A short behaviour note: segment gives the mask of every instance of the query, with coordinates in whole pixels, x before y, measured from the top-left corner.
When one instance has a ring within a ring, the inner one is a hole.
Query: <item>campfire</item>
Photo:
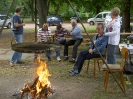
[[[24,99],[22,98],[26,96],[24,95],[30,94],[31,98],[29,99],[46,99],[46,98],[54,93],[54,90],[52,89],[50,81],[49,82],[48,78],[50,75],[49,71],[48,70],[47,65],[45,61],[40,61],[40,59],[38,59],[38,63],[39,65],[36,70],[36,73],[37,77],[32,82],[25,84],[24,88],[21,90],[20,89],[21,95],[21,99]]]

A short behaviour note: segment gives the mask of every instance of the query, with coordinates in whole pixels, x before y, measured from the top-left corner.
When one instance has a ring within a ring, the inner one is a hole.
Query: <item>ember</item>
[[[48,70],[46,62],[40,61],[40,60],[38,61],[40,66],[38,68],[37,66],[36,72],[37,76],[34,81],[25,85],[24,89],[23,89],[19,92],[21,92],[21,99],[23,99],[24,95],[28,93],[30,93],[32,97],[32,99],[44,99],[48,97],[50,95],[54,93],[54,91],[51,87],[51,84],[49,80],[48,81],[48,76],[49,78],[50,74]]]

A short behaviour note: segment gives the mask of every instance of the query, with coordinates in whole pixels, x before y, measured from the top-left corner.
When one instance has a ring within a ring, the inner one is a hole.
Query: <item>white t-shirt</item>
[[[118,45],[120,40],[120,21],[117,19],[115,19],[113,20],[107,24],[106,28],[105,35],[109,37],[108,40],[108,44],[114,45]]]

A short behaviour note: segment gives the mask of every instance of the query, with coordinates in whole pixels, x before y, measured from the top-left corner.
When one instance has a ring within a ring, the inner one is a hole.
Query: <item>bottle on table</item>
[[[128,38],[127,43],[127,47],[129,47],[129,44],[130,42]]]

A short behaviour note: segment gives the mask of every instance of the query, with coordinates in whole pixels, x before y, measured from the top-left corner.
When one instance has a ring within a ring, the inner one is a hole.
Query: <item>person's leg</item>
[[[58,39],[57,44],[63,44],[61,45],[65,44],[66,40],[67,39],[63,38],[59,40]],[[56,51],[56,57],[60,57],[60,50],[58,51]]]
[[[17,43],[22,43],[23,39],[23,35],[21,34],[22,35],[17,35],[16,40],[15,38],[16,42]],[[17,60],[15,61],[20,62],[21,61],[22,53],[21,52],[17,52]]]
[[[46,54],[47,58],[50,58],[50,53],[48,51]]]
[[[89,50],[84,50],[86,51],[81,51],[75,64],[74,65],[72,73],[72,77],[73,76],[76,74],[80,73],[83,66],[84,61],[88,59],[100,57],[100,55],[98,54],[91,54],[87,51]],[[76,71],[76,72],[75,73],[75,71]],[[77,71],[78,71],[78,72],[77,73]]]
[[[101,56],[98,54],[91,54],[87,51],[89,50],[84,50],[86,51],[81,51],[76,62],[74,66],[78,67],[79,74],[81,70],[85,60],[93,58],[97,58]]]
[[[51,61],[50,52],[47,52],[46,55],[49,61]]]
[[[66,42],[65,45],[64,52],[64,56],[68,56],[68,46],[69,46],[74,44],[75,40],[70,40]]]
[[[15,51],[14,52],[10,60],[10,63],[13,63],[17,62],[21,60],[22,53]],[[17,43],[21,43],[22,41],[22,35],[19,35],[13,34],[14,38],[16,42]]]
[[[110,45],[109,43],[108,47],[107,56],[107,64],[116,64],[116,46],[114,45]]]
[[[77,52],[78,46],[82,43],[82,39],[78,39],[80,40],[76,40],[76,42],[74,44],[72,54],[72,58],[76,59]]]

